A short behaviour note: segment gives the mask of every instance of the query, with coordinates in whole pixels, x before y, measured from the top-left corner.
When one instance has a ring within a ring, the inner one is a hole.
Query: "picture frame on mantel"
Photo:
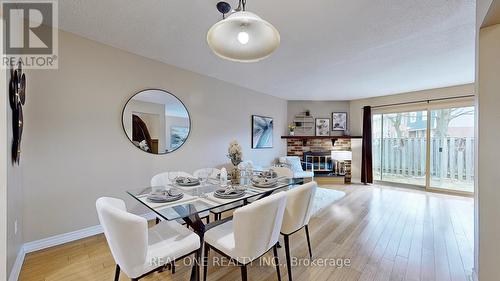
[[[316,118],[315,121],[315,135],[318,136],[329,136],[330,134],[330,119],[328,118]]]
[[[347,112],[333,112],[332,115],[332,131],[347,131],[347,122],[348,116]]]

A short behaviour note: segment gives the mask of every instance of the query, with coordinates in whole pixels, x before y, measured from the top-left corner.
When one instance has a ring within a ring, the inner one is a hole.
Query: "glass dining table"
[[[170,221],[177,220],[182,220],[189,226],[203,239],[204,233],[209,229],[233,218],[231,217],[204,224],[200,217],[200,214],[208,211],[219,212],[226,210],[230,210],[270,195],[272,193],[290,189],[299,184],[304,183],[302,179],[280,179],[275,186],[263,188],[254,186],[251,184],[244,186],[239,186],[236,188],[245,190],[244,195],[233,199],[222,199],[213,195],[216,190],[224,188],[216,181],[209,182],[195,186],[181,186],[174,184],[166,186],[150,187],[128,190],[127,192],[130,196],[155,213],[158,218]],[[182,198],[174,202],[160,203],[154,203],[148,199],[148,195],[155,191],[161,191],[168,190],[178,193],[179,192],[183,194]]]

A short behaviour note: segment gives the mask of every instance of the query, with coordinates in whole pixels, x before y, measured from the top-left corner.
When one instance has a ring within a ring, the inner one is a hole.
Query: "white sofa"
[[[293,174],[293,178],[314,178],[314,173],[311,171],[305,171],[303,170],[300,157],[296,156],[288,156],[284,157],[280,157],[279,160],[280,164],[284,164],[286,165],[292,170]]]

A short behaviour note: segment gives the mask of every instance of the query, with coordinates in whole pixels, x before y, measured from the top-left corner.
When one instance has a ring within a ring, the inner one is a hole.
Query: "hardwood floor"
[[[473,265],[473,199],[467,198],[388,187],[349,185],[328,187],[345,191],[347,196],[311,219],[310,228],[314,259],[346,259],[351,265],[343,267],[311,265],[299,265],[293,268],[293,280],[399,281],[461,281],[472,280],[470,276]],[[111,256],[103,234],[34,253],[27,254],[19,280],[23,281],[56,280],[99,280],[112,281],[115,264]],[[240,280],[240,268],[229,266],[209,266],[208,280]],[[276,280],[276,272],[274,266],[254,264],[248,269],[249,280]],[[174,275],[168,271],[153,274],[143,280],[189,280],[190,267],[178,264]],[[308,251],[304,232],[298,232],[290,237],[292,255],[307,262]],[[284,250],[279,250],[282,280],[287,280]],[[120,280],[130,280],[122,273]],[[272,252],[265,257],[272,257]]]

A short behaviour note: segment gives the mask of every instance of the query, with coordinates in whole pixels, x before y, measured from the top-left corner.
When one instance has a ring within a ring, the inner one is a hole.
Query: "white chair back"
[[[271,169],[275,172],[276,172],[278,177],[283,177],[291,179],[293,178],[293,171],[290,169],[286,167],[272,167]]]
[[[138,270],[142,269],[146,261],[148,249],[148,239],[147,220],[139,216],[127,212],[124,201],[118,199],[106,197],[101,197],[96,202],[96,207],[99,219],[112,254],[116,262],[125,273],[130,277],[137,277]]]
[[[317,183],[313,181],[290,190],[286,192],[287,198],[287,203],[284,215],[283,222],[281,229],[281,232],[285,234],[289,234],[294,232],[308,224],[311,216],[311,212],[313,204],[315,194],[317,187]]]
[[[201,168],[203,169],[199,169],[194,172],[193,175],[195,178],[199,178],[202,174],[209,174],[207,175],[211,178],[215,178],[220,172],[220,170],[216,168]]]
[[[278,242],[284,212],[286,204],[286,196],[285,192],[280,192],[254,202],[246,206],[240,208],[233,212],[233,221],[235,245],[235,253],[238,257],[251,259],[250,261],[262,255]]]
[[[174,179],[173,178],[182,176],[183,177],[193,177],[193,176],[185,172],[179,171],[176,171],[172,172],[164,172],[156,175],[152,177],[151,182],[150,181],[151,186],[166,186],[170,184],[170,178]]]

